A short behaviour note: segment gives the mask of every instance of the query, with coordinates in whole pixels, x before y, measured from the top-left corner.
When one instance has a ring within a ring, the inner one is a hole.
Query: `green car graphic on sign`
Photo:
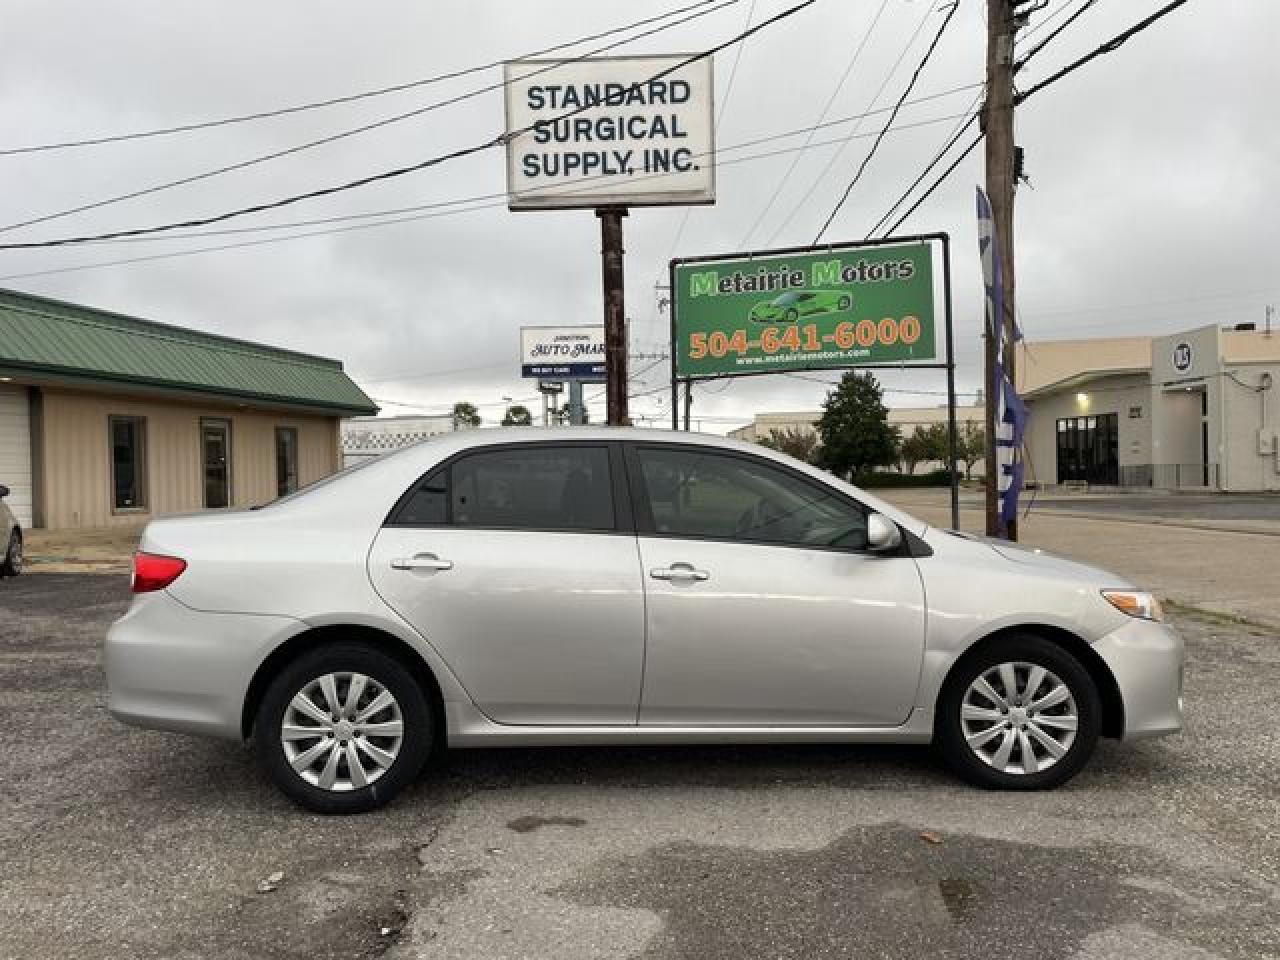
[[[750,311],[750,320],[757,323],[794,322],[803,317],[845,311],[852,306],[852,295],[843,292],[798,290],[785,292],[772,301],[757,303]]]

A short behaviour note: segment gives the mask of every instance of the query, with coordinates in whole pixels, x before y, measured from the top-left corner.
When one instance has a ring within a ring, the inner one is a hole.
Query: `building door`
[[[24,528],[32,525],[32,480],[31,439],[27,387],[0,384],[0,483],[11,488],[5,502]]]
[[[223,508],[229,506],[231,502],[230,423],[225,420],[206,419],[201,421],[201,426],[204,487],[204,507],[209,508]]]
[[[1110,413],[1061,419],[1057,420],[1057,483],[1082,482],[1099,485],[1116,485],[1119,481],[1118,454],[1118,414]]]

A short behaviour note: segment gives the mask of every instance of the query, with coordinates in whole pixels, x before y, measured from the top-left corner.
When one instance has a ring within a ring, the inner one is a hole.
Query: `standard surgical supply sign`
[[[512,210],[714,203],[714,164],[712,68],[710,57],[684,65],[687,56],[642,56],[564,61],[524,60],[505,64],[508,196]]]

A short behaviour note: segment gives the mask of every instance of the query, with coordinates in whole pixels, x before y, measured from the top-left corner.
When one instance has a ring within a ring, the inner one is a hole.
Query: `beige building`
[[[376,413],[377,408],[333,360],[0,289],[0,483],[12,488],[8,503],[25,527],[74,528],[138,524],[157,514],[262,503],[323,477],[341,467],[340,420],[347,416]]]
[[[1280,376],[1280,336],[1250,328],[1225,329],[1212,325],[1160,337],[1132,337],[1023,344],[1019,352],[1018,386],[1032,413],[1026,436],[1027,477],[1042,484],[1264,491],[1280,490],[1280,452],[1275,385]]]

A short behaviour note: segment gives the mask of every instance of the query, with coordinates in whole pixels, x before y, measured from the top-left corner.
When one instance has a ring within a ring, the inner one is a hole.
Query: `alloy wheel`
[[[1026,775],[1042,772],[1054,766],[1070,751],[1079,727],[1079,714],[1075,698],[1070,689],[1058,676],[1044,667],[1030,662],[1013,661],[998,664],[985,670],[968,687],[961,703],[961,727],[968,747],[987,765],[1005,774]]]
[[[404,720],[400,705],[389,690],[373,678],[359,672],[333,672],[314,678],[293,696],[285,710],[281,724],[280,737],[286,760],[296,774],[309,784],[328,791],[346,792],[364,788],[387,773],[399,755],[404,736]]]

